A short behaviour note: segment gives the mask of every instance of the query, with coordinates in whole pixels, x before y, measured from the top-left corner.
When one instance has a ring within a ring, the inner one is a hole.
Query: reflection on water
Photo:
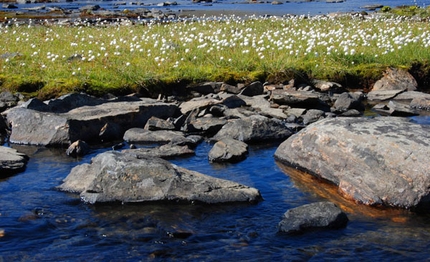
[[[197,147],[195,156],[170,160],[177,165],[217,177],[231,180],[258,188],[265,200],[257,204],[213,205],[197,205],[168,203],[87,205],[81,202],[78,195],[61,192],[55,189],[75,165],[90,162],[91,157],[110,148],[95,148],[91,155],[76,160],[65,156],[64,150],[20,146],[19,150],[24,151],[31,157],[26,171],[0,181],[0,261],[85,260],[101,261],[148,260],[152,259],[165,260],[218,261],[247,260],[252,261],[331,260],[335,259],[352,260],[426,260],[430,255],[430,216],[418,215],[407,211],[364,207],[344,199],[338,195],[335,188],[304,174],[275,163],[273,156],[277,144],[251,146],[248,159],[236,164],[210,164],[206,156],[212,145],[204,143]],[[294,237],[277,233],[277,226],[284,212],[290,208],[327,199],[337,204],[348,214],[350,221],[346,229],[312,232]]]

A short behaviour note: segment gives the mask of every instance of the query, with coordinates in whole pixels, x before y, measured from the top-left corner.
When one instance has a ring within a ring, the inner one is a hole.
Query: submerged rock
[[[255,202],[262,199],[260,193],[257,189],[249,187],[233,182],[208,176],[176,166],[160,158],[142,156],[138,157],[132,155],[112,151],[100,154],[93,158],[90,164],[83,164],[73,168],[62,184],[58,188],[64,191],[80,193],[81,199],[85,202],[93,204],[103,202],[112,202],[117,201],[122,202],[177,201],[212,203],[241,202]]]
[[[303,233],[303,232],[315,229],[338,229],[346,227],[348,220],[347,215],[339,208],[334,204],[330,202],[319,202],[301,206],[296,208],[291,209],[284,213],[282,221],[279,223],[278,228],[280,232],[287,233]]]
[[[339,192],[348,198],[367,205],[382,205],[405,208],[417,207],[422,204],[428,204],[430,193],[430,165],[428,159],[430,152],[430,126],[421,125],[410,122],[405,119],[396,117],[362,118],[347,118],[335,118],[322,120],[309,126],[292,136],[280,145],[275,153],[275,157],[280,161],[301,169],[331,182],[338,186]]]

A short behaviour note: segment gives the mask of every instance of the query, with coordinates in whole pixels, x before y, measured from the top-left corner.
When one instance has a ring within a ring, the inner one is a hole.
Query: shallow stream
[[[209,175],[242,183],[259,189],[265,201],[255,204],[200,205],[182,204],[128,204],[90,205],[81,202],[78,195],[61,192],[55,189],[67,175],[72,167],[84,163],[89,163],[91,158],[102,151],[111,150],[109,146],[94,149],[92,154],[77,160],[66,156],[63,149],[52,149],[22,146],[12,146],[31,156],[26,171],[0,181],[0,261],[136,261],[140,260],[221,261],[314,261],[340,259],[344,261],[403,261],[407,260],[422,261],[430,258],[430,217],[399,210],[383,210],[358,206],[339,197],[330,186],[276,163],[273,156],[278,144],[252,145],[247,160],[236,164],[210,164],[206,158],[211,145],[205,142],[197,147],[195,157],[170,159],[177,165]],[[292,236],[277,233],[277,226],[284,212],[290,208],[327,199],[336,203],[347,213],[350,221],[345,229],[338,230],[318,231]],[[430,117],[419,117],[412,120],[424,124],[430,124]]]

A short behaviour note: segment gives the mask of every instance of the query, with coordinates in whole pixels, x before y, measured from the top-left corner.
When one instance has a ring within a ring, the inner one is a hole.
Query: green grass
[[[154,23],[147,25],[91,27],[39,26],[18,26],[0,27],[0,57],[0,88],[6,89],[44,98],[54,97],[69,92],[85,92],[96,95],[111,93],[121,94],[138,91],[144,87],[155,94],[162,88],[174,88],[178,85],[210,81],[224,81],[232,84],[240,82],[262,81],[283,82],[297,74],[304,75],[310,78],[338,81],[353,88],[370,83],[380,77],[387,66],[410,68],[414,62],[427,65],[430,58],[430,26],[427,22],[413,21],[403,17],[384,17],[372,19],[364,19],[348,16],[334,18],[322,17],[309,18],[304,17],[284,18],[242,18],[231,16],[215,21],[208,19],[162,24]]]

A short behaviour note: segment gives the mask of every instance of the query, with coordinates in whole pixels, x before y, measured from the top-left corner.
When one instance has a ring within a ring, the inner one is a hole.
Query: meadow
[[[348,87],[365,87],[382,76],[383,71],[389,66],[408,69],[418,65],[428,73],[430,54],[430,26],[428,22],[402,16],[387,16],[377,15],[365,18],[360,15],[266,17],[248,16],[197,17],[166,22],[136,20],[132,23],[123,22],[100,23],[96,26],[80,26],[52,24],[46,25],[20,24],[12,19],[0,25],[0,88],[4,90],[19,91],[31,96],[49,98],[70,92],[84,92],[100,96],[109,92],[117,94],[135,92],[145,88],[156,94],[161,87],[172,87],[208,81],[221,81],[233,84],[257,81],[279,83],[298,75],[311,79],[322,79],[339,82]]]

